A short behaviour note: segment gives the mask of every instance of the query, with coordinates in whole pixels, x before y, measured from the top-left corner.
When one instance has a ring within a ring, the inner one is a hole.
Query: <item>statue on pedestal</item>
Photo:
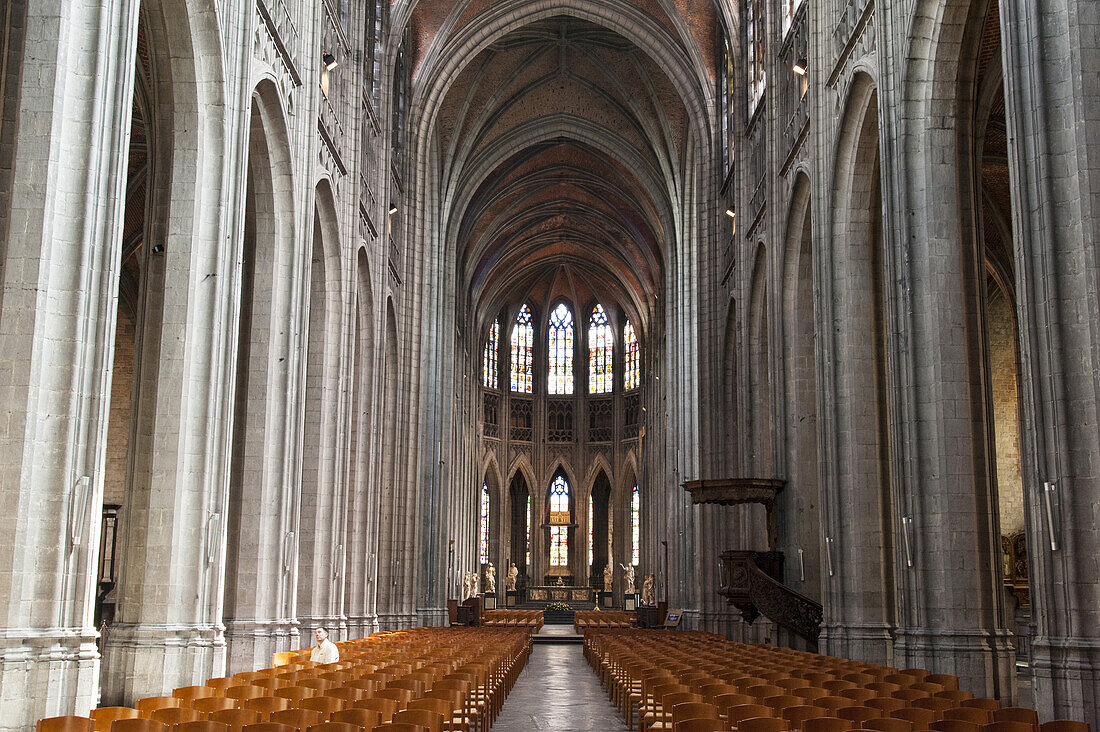
[[[496,594],[496,569],[491,561],[487,563],[485,571],[485,592],[488,594]]]
[[[633,566],[620,564],[624,571],[624,577],[625,587],[624,592],[628,595],[635,594],[635,570]]]
[[[506,589],[509,591],[516,591],[517,587],[517,579],[520,572],[514,562],[510,562],[509,568],[507,572]]]
[[[564,582],[562,577],[558,576],[556,581],[554,584],[559,587],[564,586]]]
[[[613,564],[609,561],[605,566],[603,571],[604,591],[606,593],[612,593],[613,571]]]
[[[646,575],[646,576],[641,589],[642,599],[642,604],[650,606],[655,605],[655,595],[654,591],[655,587],[655,575],[653,573]]]
[[[466,571],[463,576],[463,601],[470,599],[475,594],[472,581],[473,573]]]

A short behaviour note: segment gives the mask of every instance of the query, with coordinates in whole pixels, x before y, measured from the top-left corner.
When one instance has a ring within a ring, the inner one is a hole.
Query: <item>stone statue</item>
[[[635,594],[635,570],[633,566],[620,564],[624,571],[625,594]]]
[[[516,591],[517,587],[517,579],[520,572],[514,562],[511,562],[507,573],[506,587],[508,591]]]
[[[642,604],[650,606],[655,605],[654,589],[655,587],[655,575],[651,573],[645,576],[641,590],[642,598]]]
[[[480,575],[476,572],[472,572],[471,575],[472,592],[471,597],[477,597],[480,593]]]
[[[471,579],[472,573],[467,571],[463,576],[463,600],[465,601],[473,596],[473,587]]]
[[[607,562],[603,571],[604,589],[605,593],[612,593],[613,573],[613,563]]]
[[[491,561],[487,563],[485,571],[485,590],[486,594],[496,594],[496,569]]]

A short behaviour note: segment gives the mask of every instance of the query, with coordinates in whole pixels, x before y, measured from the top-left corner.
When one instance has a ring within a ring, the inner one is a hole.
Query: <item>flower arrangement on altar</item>
[[[574,609],[569,605],[563,602],[551,602],[545,606],[545,611],[550,612],[570,612]]]

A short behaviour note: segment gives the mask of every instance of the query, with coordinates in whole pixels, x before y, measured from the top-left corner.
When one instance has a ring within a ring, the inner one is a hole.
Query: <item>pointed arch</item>
[[[749,369],[750,391],[753,401],[751,408],[753,468],[760,475],[769,476],[773,475],[771,431],[771,368],[770,349],[767,250],[761,242],[756,249],[752,274],[749,310]]]
[[[588,348],[588,393],[593,394],[611,393],[613,387],[614,365],[614,331],[602,304],[596,303],[589,313],[587,338]]]
[[[572,395],[574,391],[575,370],[574,366],[575,354],[575,324],[574,309],[570,302],[560,297],[549,309],[546,327],[547,339],[547,393],[553,395]]]

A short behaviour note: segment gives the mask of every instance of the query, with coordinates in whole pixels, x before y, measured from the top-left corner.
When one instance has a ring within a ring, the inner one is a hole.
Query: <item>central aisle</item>
[[[492,732],[528,732],[532,730],[549,730],[555,732],[611,732],[629,729],[610,703],[596,676],[585,662],[582,653],[582,646],[577,644],[539,644],[534,647],[530,661],[508,696],[501,713],[492,728]]]

